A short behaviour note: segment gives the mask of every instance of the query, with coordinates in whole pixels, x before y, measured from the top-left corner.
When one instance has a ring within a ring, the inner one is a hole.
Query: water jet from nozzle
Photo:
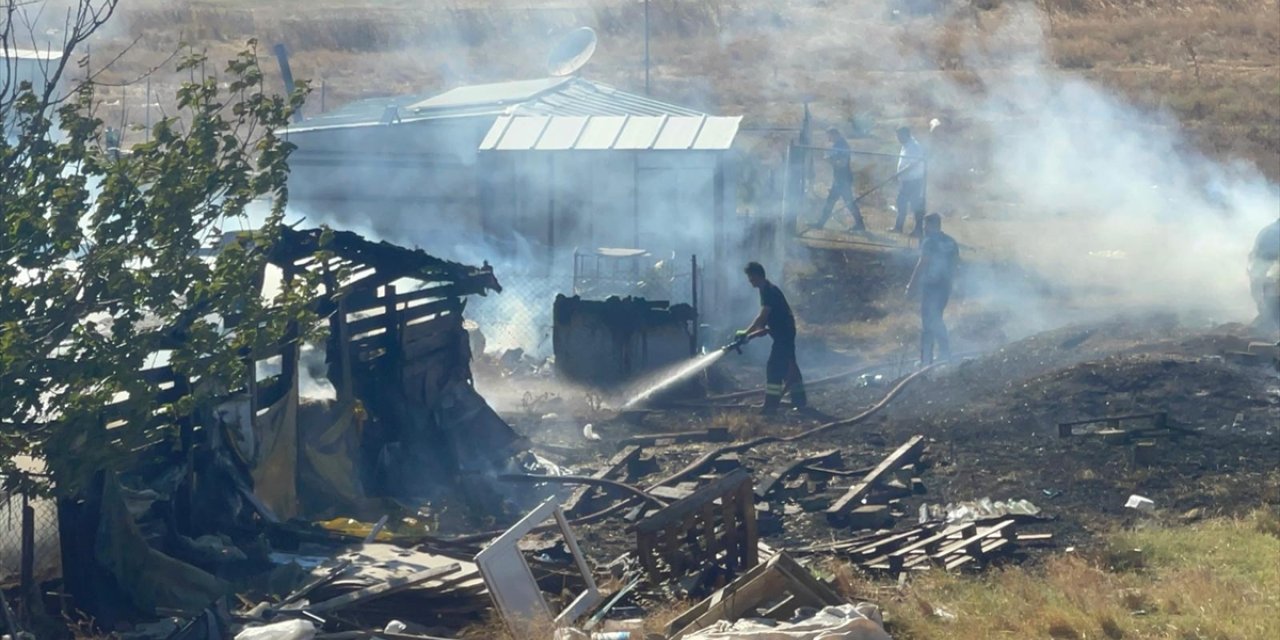
[[[656,375],[653,383],[622,405],[623,410],[633,409],[649,401],[654,397],[671,389],[711,366],[728,352],[722,349],[717,349],[688,362],[679,363]]]

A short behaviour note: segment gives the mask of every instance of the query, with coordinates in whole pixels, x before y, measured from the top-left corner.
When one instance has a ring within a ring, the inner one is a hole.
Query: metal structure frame
[[[484,578],[495,604],[509,628],[518,637],[528,630],[523,624],[539,621],[553,620],[558,625],[571,623],[597,605],[602,598],[585,558],[556,498],[552,498],[543,503],[510,528],[475,557],[475,562]],[[554,616],[542,594],[529,566],[518,546],[518,542],[550,517],[554,518],[587,588],[574,599],[566,608]]]

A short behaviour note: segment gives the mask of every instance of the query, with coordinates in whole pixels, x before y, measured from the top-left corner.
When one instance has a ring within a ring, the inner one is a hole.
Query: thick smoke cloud
[[[990,56],[971,48],[966,66],[975,69],[985,88],[984,106],[993,124],[990,172],[983,187],[1013,203],[1010,238],[1021,261],[1057,282],[1084,292],[1101,293],[1104,310],[1152,308],[1191,313],[1218,320],[1243,320],[1253,317],[1244,259],[1259,228],[1280,216],[1280,192],[1253,168],[1240,164],[1222,164],[1190,147],[1171,115],[1137,110],[1099,86],[1071,74],[1047,71],[1041,15],[1029,9],[1014,13],[994,37],[1036,43],[1007,65],[1014,72],[991,72]]]

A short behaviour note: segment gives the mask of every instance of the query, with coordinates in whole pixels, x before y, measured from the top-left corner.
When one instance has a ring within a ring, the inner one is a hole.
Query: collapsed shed
[[[472,387],[470,342],[462,321],[466,296],[502,290],[490,266],[471,267],[386,243],[367,240],[354,233],[339,231],[287,231],[269,260],[286,273],[306,270],[319,277],[323,288],[317,311],[329,323],[324,372],[336,392],[328,411],[315,412],[328,417],[300,424],[298,461],[319,494],[316,506],[332,508],[334,495],[352,504],[369,495],[430,496],[441,487],[458,488],[459,473],[490,471],[524,448],[523,442]],[[298,371],[295,357],[288,391],[298,394]],[[288,412],[278,413],[277,422],[287,419]]]
[[[372,497],[428,500],[452,493],[463,503],[499,515],[475,476],[502,470],[526,444],[485,402],[471,385],[469,340],[461,321],[466,296],[502,290],[490,267],[466,266],[386,243],[371,242],[351,232],[287,229],[267,256],[282,282],[308,271],[321,282],[316,309],[330,327],[319,375],[303,366],[301,340],[288,340],[264,360],[246,361],[245,384],[208,412],[156,418],[177,421],[177,443],[161,435],[139,452],[138,465],[126,475],[101,474],[80,499],[63,501],[59,510],[65,577],[82,611],[111,618],[132,611],[153,614],[167,610],[197,611],[226,590],[223,578],[240,562],[267,562],[263,527],[297,517],[313,520],[334,515],[368,515]],[[143,373],[161,401],[172,402],[200,384],[166,365]],[[307,377],[327,377],[334,390],[327,398],[303,398],[302,383]],[[110,405],[102,410],[104,430],[116,419]],[[273,286],[269,272],[256,286],[265,290]]]

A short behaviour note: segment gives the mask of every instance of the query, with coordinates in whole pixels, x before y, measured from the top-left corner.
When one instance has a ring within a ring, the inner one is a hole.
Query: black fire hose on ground
[[[524,476],[516,473],[508,479],[523,481],[538,481],[616,485],[629,491],[645,495],[647,500],[661,502],[646,492],[681,478],[727,453],[741,452],[760,445],[778,442],[794,442],[839,428],[857,424],[873,416],[889,405],[904,389],[921,376],[940,365],[934,364],[916,371],[900,380],[880,401],[853,417],[830,422],[790,436],[763,436],[744,442],[724,446],[706,453],[688,465],[641,490],[627,484],[577,476]],[[457,545],[484,542],[503,534],[506,530],[497,530],[450,538],[422,537],[421,542],[442,545]],[[635,498],[628,498],[600,511],[569,521],[574,526],[589,524],[608,517],[631,505]],[[544,532],[556,529],[556,525],[545,525],[531,532]]]
[[[643,499],[659,507],[666,507],[669,503],[646,492],[638,487],[622,482],[586,476],[568,475],[512,474],[503,474],[496,477],[499,481],[516,482],[551,482],[565,484],[575,484],[614,487],[630,493],[637,498]]]
[[[818,379],[805,381],[806,388],[808,388],[870,373],[878,370],[901,365],[902,361],[885,361],[863,366],[859,368],[834,374]],[[764,390],[763,386],[750,389],[728,393],[709,396],[699,400],[691,400],[678,403],[671,403],[675,406],[688,407],[713,406],[715,402],[748,398],[762,394]],[[982,355],[982,351],[972,351],[954,355],[952,360],[957,360]]]

